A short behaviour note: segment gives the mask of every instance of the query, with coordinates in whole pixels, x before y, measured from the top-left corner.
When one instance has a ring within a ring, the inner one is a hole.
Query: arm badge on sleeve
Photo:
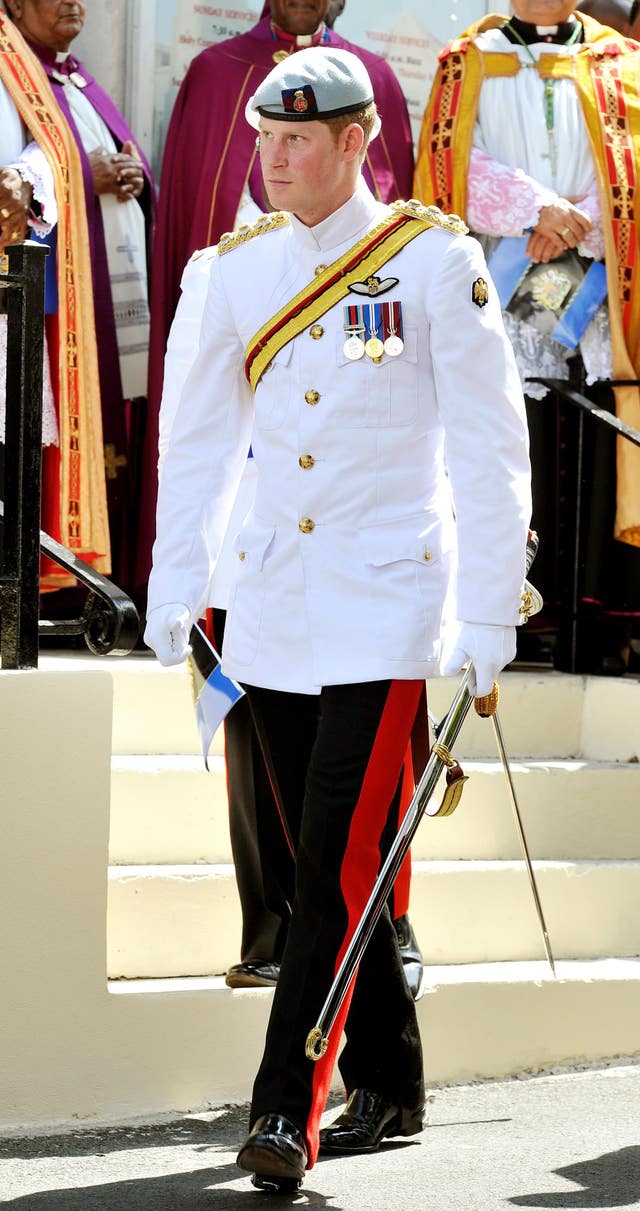
[[[489,291],[487,282],[484,278],[479,277],[472,283],[472,302],[481,309],[485,307],[489,300]]]

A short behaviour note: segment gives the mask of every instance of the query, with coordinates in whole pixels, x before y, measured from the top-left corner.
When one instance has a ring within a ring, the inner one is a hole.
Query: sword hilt
[[[324,1056],[328,1047],[329,1038],[323,1035],[321,1030],[317,1025],[310,1030],[305,1043],[305,1054],[311,1061],[316,1062]]]

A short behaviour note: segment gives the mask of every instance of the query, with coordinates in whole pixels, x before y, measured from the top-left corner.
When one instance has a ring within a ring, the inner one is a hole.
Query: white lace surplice
[[[516,77],[486,79],[482,86],[468,180],[468,222],[474,233],[496,236],[521,236],[536,223],[540,208],[553,202],[558,195],[574,199],[592,220],[593,228],[578,249],[581,255],[601,259],[605,252],[598,192],[586,128],[573,82],[565,78],[554,82],[555,166],[552,159],[544,111],[544,84],[533,67],[527,48],[512,45],[500,30],[491,30],[480,36],[477,43],[482,50],[517,54],[523,67]],[[504,313],[505,326],[512,343],[525,391],[534,398],[541,398],[547,393],[543,386],[523,383],[530,376],[568,378],[567,362],[573,353],[521,320]],[[608,311],[605,302],[587,328],[579,344],[588,382],[613,376]],[[542,53],[565,52],[566,47],[544,43],[528,48],[536,58]]]
[[[144,214],[135,198],[121,204],[113,194],[102,194],[100,200],[115,321],[123,396],[126,400],[146,395],[149,333],[149,317]],[[109,130],[82,91],[69,81],[65,85],[66,93],[85,151],[89,152],[101,146],[109,153],[115,153],[117,149]]]

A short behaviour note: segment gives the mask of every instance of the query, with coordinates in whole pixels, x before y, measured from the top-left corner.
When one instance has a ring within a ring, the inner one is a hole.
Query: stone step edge
[[[640,983],[640,959],[609,956],[596,959],[560,959],[555,962],[555,978],[546,960],[522,960],[466,964],[436,965],[425,968],[424,996],[436,994],[441,986],[457,987],[476,986],[484,984],[499,985],[552,983],[557,984],[595,981]],[[219,993],[228,996],[270,996],[273,992],[270,988],[231,989],[227,987],[223,976],[195,977],[121,978],[108,980],[109,994],[133,996],[200,992],[213,995]]]
[[[574,773],[589,772],[610,772],[622,769],[637,770],[640,778],[640,764],[634,761],[608,760],[581,757],[565,758],[544,758],[519,755],[508,758],[513,772],[561,771]],[[111,760],[112,772],[125,773],[164,771],[206,772],[202,756],[186,754],[113,754]],[[463,759],[465,772],[480,773],[494,772],[502,768],[498,756],[494,759],[489,757]],[[209,754],[209,774],[225,774],[225,760],[223,754]]]
[[[180,881],[227,878],[235,878],[233,863],[211,863],[192,864],[110,864],[108,869],[110,880],[173,878]],[[413,862],[413,876],[421,873],[442,874],[459,873],[463,870],[475,873],[483,869],[491,873],[508,870],[520,870],[523,866],[523,859],[418,859]],[[536,871],[555,870],[578,871],[595,867],[625,868],[637,867],[640,874],[640,859],[611,858],[603,859],[536,859],[532,860]]]

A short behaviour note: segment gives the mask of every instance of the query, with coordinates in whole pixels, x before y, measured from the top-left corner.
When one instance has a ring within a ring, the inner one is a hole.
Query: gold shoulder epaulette
[[[264,215],[253,224],[244,224],[234,231],[225,233],[221,236],[217,246],[218,255],[221,255],[247,242],[255,237],[288,225],[291,220],[287,212],[272,212]]]
[[[463,235],[468,233],[468,227],[458,215],[452,214],[446,214],[434,205],[425,206],[415,198],[407,201],[398,200],[392,204],[393,209],[397,210],[410,217],[422,220],[428,225],[441,227],[457,235]]]

